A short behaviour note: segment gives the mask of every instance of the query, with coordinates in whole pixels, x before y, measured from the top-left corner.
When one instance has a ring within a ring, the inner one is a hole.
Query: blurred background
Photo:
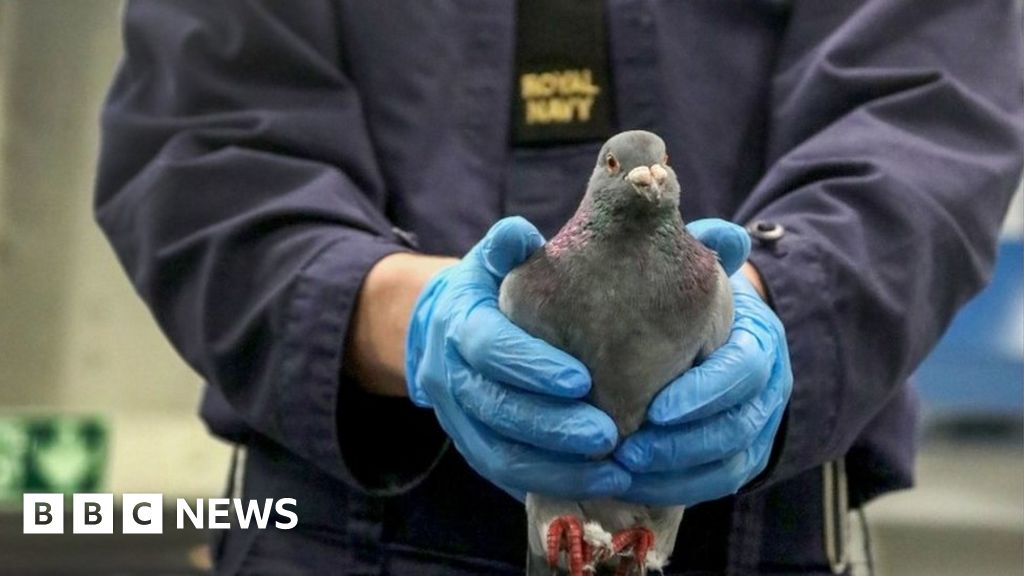
[[[231,448],[208,436],[196,414],[201,379],[178,359],[131,288],[91,217],[91,189],[98,142],[98,110],[120,55],[119,0],[0,0],[0,557],[1,574],[205,574],[204,532],[169,530],[157,536],[85,536],[22,536],[21,499],[22,492],[162,492],[171,504],[176,496],[214,498],[223,494]],[[877,499],[868,508],[869,538],[876,552],[877,575],[1020,575],[1024,569],[1024,285],[1024,209],[1019,191],[1004,230],[998,267],[992,286],[964,310],[943,342],[916,375],[924,410],[917,489]],[[850,523],[857,573],[867,573],[860,547],[865,537],[857,522]]]

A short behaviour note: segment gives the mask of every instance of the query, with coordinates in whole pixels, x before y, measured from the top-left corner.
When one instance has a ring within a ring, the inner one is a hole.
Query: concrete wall
[[[114,426],[110,488],[216,495],[223,485],[226,448],[208,437],[195,414],[201,380],[176,356],[135,294],[93,220],[91,210],[93,176],[98,147],[98,116],[102,100],[120,56],[120,2],[116,0],[0,0],[0,411],[84,412],[106,414]]]

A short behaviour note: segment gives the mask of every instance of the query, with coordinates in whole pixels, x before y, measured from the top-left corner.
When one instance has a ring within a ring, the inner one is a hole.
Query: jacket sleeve
[[[736,221],[783,225],[785,232],[779,240],[756,243],[750,259],[763,276],[774,305],[787,330],[795,381],[784,429],[777,439],[773,461],[757,488],[842,456],[902,385],[938,339],[960,305],[981,289],[991,271],[999,229],[1022,169],[1022,73],[1021,18],[1014,0],[937,0],[925,3],[896,0],[795,0],[773,78],[768,169],[736,217]]]
[[[362,114],[359,94],[345,74],[335,10],[327,2],[281,2],[181,0],[139,1],[127,4],[124,27],[125,54],[102,114],[103,137],[95,204],[96,216],[137,290],[180,355],[224,396],[250,428],[342,479],[355,482],[341,447],[337,423],[365,413],[345,403],[362,401],[356,386],[340,381],[342,352],[355,298],[368,268],[387,254],[405,249],[384,215],[388,198]],[[354,438],[348,444],[368,443],[371,438]]]

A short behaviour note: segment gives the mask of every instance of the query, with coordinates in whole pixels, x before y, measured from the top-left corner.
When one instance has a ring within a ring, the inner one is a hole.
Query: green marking
[[[16,416],[0,416],[0,503],[17,503],[24,492],[75,493],[99,491],[106,472],[108,448],[108,426],[101,417],[87,415],[20,415]]]

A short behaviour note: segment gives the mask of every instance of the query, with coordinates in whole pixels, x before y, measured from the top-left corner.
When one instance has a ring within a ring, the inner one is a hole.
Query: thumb
[[[482,263],[487,270],[498,279],[504,278],[511,270],[525,261],[533,252],[544,244],[545,240],[536,227],[524,218],[516,216],[503,219],[494,224],[479,244]]]
[[[728,276],[733,275],[747,259],[751,248],[750,236],[744,228],[736,224],[717,218],[708,218],[694,221],[687,225],[687,230],[707,247],[717,252],[720,261]]]

